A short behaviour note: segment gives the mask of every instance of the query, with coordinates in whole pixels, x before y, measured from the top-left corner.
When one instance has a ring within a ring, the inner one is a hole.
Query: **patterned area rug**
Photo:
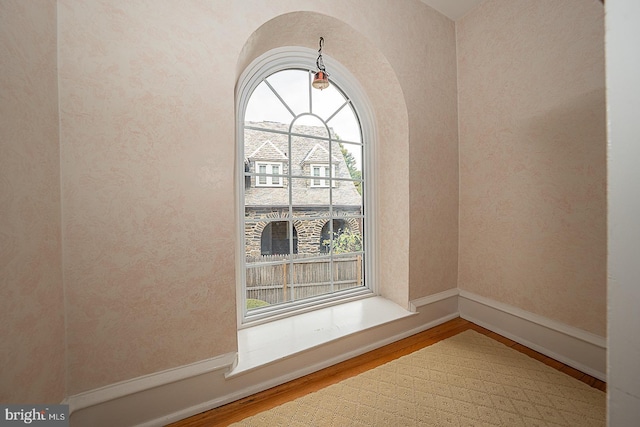
[[[575,427],[606,426],[606,394],[477,332],[469,330],[460,334],[318,391],[241,421],[232,426],[297,426],[503,426],[507,427],[568,426]]]

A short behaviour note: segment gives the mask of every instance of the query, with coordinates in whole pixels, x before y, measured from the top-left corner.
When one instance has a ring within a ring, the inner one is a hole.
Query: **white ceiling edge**
[[[483,1],[484,0],[421,0],[421,1],[454,21],[457,21]]]

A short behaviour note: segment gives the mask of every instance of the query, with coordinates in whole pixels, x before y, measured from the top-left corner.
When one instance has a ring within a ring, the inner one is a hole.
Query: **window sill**
[[[246,328],[238,331],[238,363],[226,377],[235,376],[296,354],[322,345],[337,339],[374,327],[415,314],[382,297],[377,296],[357,300]]]

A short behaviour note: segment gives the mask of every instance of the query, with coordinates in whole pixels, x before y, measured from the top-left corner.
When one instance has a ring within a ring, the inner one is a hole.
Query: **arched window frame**
[[[356,78],[343,66],[329,56],[323,53],[324,62],[330,74],[330,80],[335,81],[348,96],[360,121],[363,143],[367,144],[363,159],[363,178],[367,183],[364,189],[364,219],[363,230],[366,236],[364,247],[366,256],[365,271],[368,293],[360,293],[350,297],[324,298],[322,302],[312,302],[308,304],[301,304],[294,309],[284,310],[280,313],[276,312],[264,317],[248,319],[246,307],[246,293],[244,288],[246,271],[245,262],[244,195],[245,188],[244,163],[244,115],[251,95],[257,86],[268,76],[279,71],[302,68],[311,70],[316,67],[317,51],[302,47],[292,47],[288,46],[271,50],[257,58],[243,71],[236,87],[236,182],[238,208],[237,225],[238,244],[236,254],[237,301],[238,327],[241,328],[297,314],[378,294],[378,288],[374,267],[378,256],[375,221],[376,192],[375,155],[376,140],[375,121],[371,105]]]

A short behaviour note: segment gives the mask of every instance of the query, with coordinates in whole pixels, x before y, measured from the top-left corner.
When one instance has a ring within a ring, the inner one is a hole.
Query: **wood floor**
[[[590,376],[504,337],[461,318],[457,318],[446,323],[375,350],[284,384],[169,425],[173,427],[198,427],[225,426],[338,382],[363,372],[470,329],[479,332],[577,379],[599,390],[606,391],[606,383]]]

